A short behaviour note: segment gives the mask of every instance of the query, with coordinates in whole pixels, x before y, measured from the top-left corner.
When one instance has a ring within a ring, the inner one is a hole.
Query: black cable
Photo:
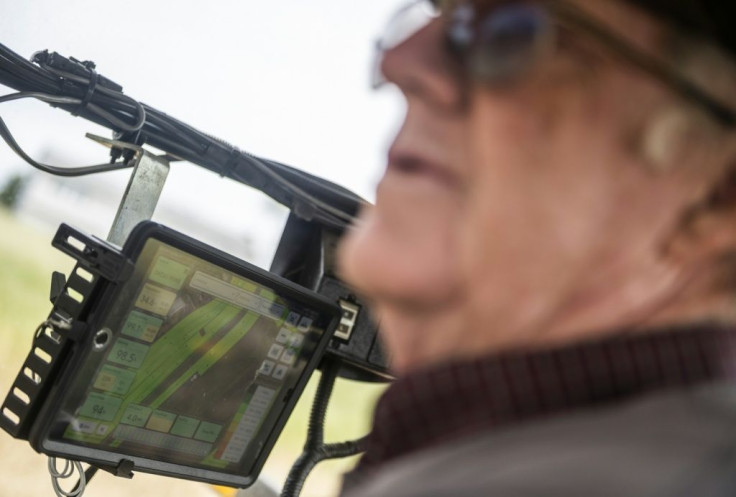
[[[11,94],[0,96],[0,103],[27,98],[35,98],[50,104],[61,104],[74,106],[77,108],[84,103],[84,99],[80,98],[64,96],[60,96],[38,92],[19,92]],[[102,118],[115,128],[127,131],[136,131],[140,128],[137,121],[135,125],[130,125],[96,104],[92,103],[86,103],[85,108]],[[143,111],[143,119],[145,119],[145,111]]]
[[[122,93],[122,86],[96,73],[93,62],[83,62],[46,51],[35,54],[31,63],[0,44],[0,83],[21,91],[17,94],[0,97],[0,103],[20,98],[34,97],[113,130],[117,139],[146,144],[260,190],[286,206],[302,218],[320,223],[326,227],[341,231],[354,221],[356,213],[366,201],[342,187],[282,164],[253,156],[169,116]],[[34,161],[20,149],[5,125],[1,125],[3,138],[22,157],[35,167],[54,174],[74,175],[95,173],[124,168],[125,164],[112,164],[73,169],[55,168]],[[120,155],[118,149],[113,149],[113,159]]]
[[[146,113],[142,104],[118,91],[107,88],[103,86],[97,86],[97,82],[94,82],[95,91],[121,101],[124,101],[134,107],[138,117],[135,123],[132,125],[125,123],[118,127],[126,131],[138,131],[143,127],[146,117]],[[85,86],[85,94],[93,84],[92,80],[98,77],[97,73],[92,69],[88,69],[91,73],[92,78],[86,78],[41,64],[40,67],[67,80],[76,82]]]
[[[316,211],[325,211],[323,216],[316,215],[320,220],[334,228],[342,229],[355,220],[353,216],[318,199],[284,178],[279,173],[275,172],[269,162],[247,153],[243,152],[221,140],[201,133],[199,135],[216,145],[229,147],[238,158],[243,158],[249,165],[253,166],[296,197],[314,207]],[[7,127],[0,117],[0,134],[12,149],[32,166],[50,173],[66,176],[78,176],[127,168],[128,164],[120,164],[93,166],[73,169],[59,168],[38,163],[25,154],[15,141]],[[56,96],[39,92],[19,92],[11,95],[0,96],[0,103],[26,98],[35,98],[51,104],[62,104],[76,106],[84,105],[84,100],[72,97]],[[86,107],[115,126],[130,130],[136,130],[92,103],[87,103]],[[168,141],[171,148],[176,148],[177,142],[160,138],[162,140]],[[243,178],[236,169],[232,175],[235,179]],[[103,92],[112,90],[100,88]],[[164,120],[162,124],[169,125]],[[144,120],[146,114],[143,109]],[[236,160],[235,165],[240,165]]]
[[[77,105],[82,102],[80,99],[64,96],[59,96],[38,92],[19,92],[0,96],[0,103],[4,103],[10,101],[28,98],[35,98],[48,103],[57,104],[64,104]]]
[[[310,415],[307,436],[303,451],[290,470],[281,493],[281,497],[298,497],[309,474],[316,465],[323,460],[348,457],[365,451],[365,437],[357,440],[337,443],[324,444],[324,424],[327,409],[340,366],[340,361],[328,360],[324,364]]]
[[[209,137],[211,139],[218,141],[222,145],[230,147],[232,151],[246,159],[250,165],[254,166],[277,183],[297,197],[303,200],[307,201],[315,207],[322,210],[338,219],[340,219],[347,223],[354,221],[355,217],[318,199],[285,178],[274,170],[272,166],[262,159],[248,153],[240,151],[236,148],[231,146],[225,142]]]
[[[266,165],[263,161],[253,156],[247,156],[247,160],[250,165],[254,166],[280,185],[295,197],[314,208],[314,216],[321,210],[325,213],[324,217],[334,223],[339,225],[344,228],[355,219],[353,216],[322,201],[316,198],[297,186],[285,179]],[[232,173],[236,179],[241,176],[236,168]],[[292,208],[299,206],[293,205]]]
[[[99,470],[98,466],[90,465],[84,472],[83,476],[81,476],[70,493],[75,494],[78,490],[82,482],[82,478],[84,477],[85,485],[89,483]]]
[[[124,163],[102,164],[89,166],[69,168],[53,166],[41,163],[36,161],[26,154],[25,152],[18,144],[2,118],[0,118],[0,135],[12,150],[22,158],[29,164],[35,168],[45,172],[59,176],[68,177],[75,177],[124,169],[132,167],[132,162]]]
[[[60,91],[63,85],[59,78],[43,70],[39,67],[34,65],[0,43],[0,68],[4,67],[6,71],[28,81],[31,86],[24,89],[30,89],[52,93],[56,93]]]
[[[73,177],[112,171],[131,167],[131,164],[125,163],[103,164],[90,166],[70,168],[58,167],[45,164],[36,161],[29,156],[20,146],[17,142],[2,118],[0,116],[0,135],[12,150],[32,166],[38,169],[51,174],[67,177]],[[0,96],[0,103],[27,98],[35,98],[50,103],[75,105],[83,102],[75,98],[55,96],[37,92],[19,92],[14,94]]]
[[[329,401],[332,392],[339,367],[336,361],[328,361],[323,368],[310,415],[306,440],[303,451],[290,470],[281,493],[281,497],[298,497],[305,481],[310,472],[318,462],[318,447],[323,444],[324,432],[324,422]]]
[[[366,436],[356,440],[342,442],[327,444],[322,447],[322,451],[325,459],[345,458],[364,452],[366,449],[366,445],[368,437]]]

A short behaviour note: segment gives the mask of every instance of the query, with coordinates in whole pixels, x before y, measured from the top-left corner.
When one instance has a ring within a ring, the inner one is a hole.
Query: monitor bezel
[[[248,465],[240,465],[246,473],[241,475],[210,469],[160,461],[155,459],[83,446],[50,438],[51,428],[63,404],[64,397],[75,384],[78,374],[85,364],[93,347],[91,330],[97,329],[95,325],[104,322],[110,304],[114,302],[126,283],[100,285],[99,294],[94,296],[94,302],[87,321],[87,331],[84,339],[74,344],[51,390],[31,431],[31,443],[35,449],[48,455],[78,460],[105,467],[118,467],[124,461],[133,462],[133,470],[149,473],[242,488],[254,483],[311,375],[317,367],[339,320],[340,312],[337,304],[317,293],[158,223],[147,221],[135,227],[121,251],[135,263],[142,252],[147,241],[152,238],[263,285],[277,294],[332,317],[317,343],[303,370],[279,413],[268,413],[267,420],[274,420],[271,430],[254,438],[252,443],[262,443],[262,448],[255,459]]]

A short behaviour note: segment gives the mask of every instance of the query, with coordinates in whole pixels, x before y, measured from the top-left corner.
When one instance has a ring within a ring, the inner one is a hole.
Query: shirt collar
[[[378,403],[374,417],[374,428],[368,439],[366,452],[356,469],[345,478],[348,485],[393,459],[454,439],[526,421],[557,416],[566,412],[620,402],[655,391],[682,387],[736,376],[736,330],[715,325],[701,325],[696,327],[661,330],[655,333],[620,335],[600,341],[583,342],[569,346],[532,352],[512,352],[466,361],[451,362],[404,376],[389,387]]]

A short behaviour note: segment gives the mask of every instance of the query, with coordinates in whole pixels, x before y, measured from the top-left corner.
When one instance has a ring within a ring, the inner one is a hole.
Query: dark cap
[[[732,58],[736,59],[736,3],[731,0],[627,0],[630,2],[650,12],[662,20],[720,46],[730,54]]]

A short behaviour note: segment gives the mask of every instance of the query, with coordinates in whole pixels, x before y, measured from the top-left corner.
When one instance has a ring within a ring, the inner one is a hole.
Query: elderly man
[[[382,45],[381,76],[404,92],[408,106],[405,121],[391,149],[375,203],[340,249],[343,274],[374,305],[398,378],[379,402],[367,452],[355,470],[346,477],[343,494],[350,497],[454,495],[471,496],[736,496],[736,392],[731,383],[736,361],[736,21],[736,8],[724,0],[533,0],[418,2],[399,13]]]

